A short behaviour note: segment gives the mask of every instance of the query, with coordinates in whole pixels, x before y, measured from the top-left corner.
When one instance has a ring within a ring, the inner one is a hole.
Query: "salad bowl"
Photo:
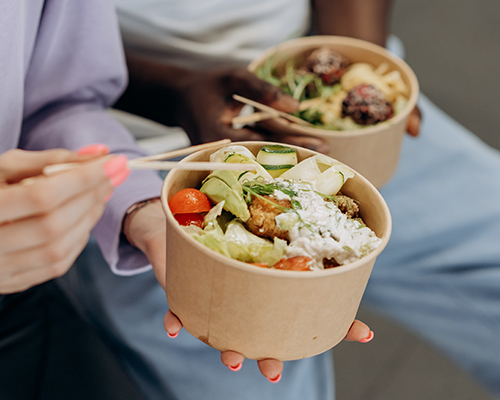
[[[376,258],[387,244],[391,231],[391,216],[386,203],[376,188],[357,172],[343,185],[342,192],[358,201],[362,218],[381,240],[381,244],[366,256],[356,261],[336,268],[314,271],[287,271],[259,267],[233,259],[214,251],[195,240],[177,222],[167,204],[174,194],[185,188],[198,188],[210,171],[185,171],[180,169],[171,171],[167,176],[162,187],[161,200],[166,217],[167,233],[166,295],[170,309],[180,320],[187,331],[200,340],[219,350],[235,350],[250,359],[274,358],[285,361],[310,357],[329,350],[344,338],[354,319]],[[187,157],[181,162],[194,161],[207,161],[216,148],[200,151]],[[270,142],[241,142],[233,144],[245,146],[254,154]],[[296,150],[299,161],[317,154],[309,149],[292,146]]]
[[[336,36],[311,36],[291,40],[270,48],[249,64],[248,69],[265,79],[259,72],[271,59],[276,69],[285,74],[286,63],[291,59],[299,64],[304,62],[305,57],[314,50],[324,46],[328,47],[345,57],[352,63],[367,63],[376,68],[382,65],[386,66],[389,72],[395,72],[399,74],[407,89],[407,102],[403,109],[387,121],[357,129],[341,130],[325,129],[319,126],[305,126],[279,118],[270,119],[259,122],[259,125],[272,132],[284,135],[298,135],[319,137],[328,143],[330,147],[329,156],[347,164],[359,172],[377,187],[381,187],[389,181],[397,169],[403,137],[406,131],[407,119],[417,103],[419,88],[417,79],[411,68],[402,60],[385,49],[372,43],[358,39]]]

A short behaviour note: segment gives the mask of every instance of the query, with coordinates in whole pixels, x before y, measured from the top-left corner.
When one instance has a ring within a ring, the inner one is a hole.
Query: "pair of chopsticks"
[[[244,97],[234,94],[232,99],[234,99],[248,105],[252,106],[262,111],[248,115],[244,116],[238,116],[232,119],[232,124],[243,125],[254,122],[280,117],[286,119],[299,125],[311,127],[315,126],[304,120],[287,113],[280,111],[268,106]]]
[[[224,139],[222,140],[206,143],[155,155],[147,156],[129,160],[127,165],[131,169],[137,169],[168,170],[174,169],[206,171],[215,170],[217,169],[251,171],[257,167],[253,164],[213,162],[190,162],[160,161],[190,154],[198,151],[220,146],[230,143],[231,139]],[[83,164],[75,161],[74,163],[65,163],[46,166],[43,170],[43,175],[52,175],[56,173],[77,168]]]

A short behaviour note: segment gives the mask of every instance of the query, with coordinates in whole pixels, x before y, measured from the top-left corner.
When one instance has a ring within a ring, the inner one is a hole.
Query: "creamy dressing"
[[[289,231],[290,242],[287,248],[286,257],[307,256],[313,258],[313,269],[323,269],[323,258],[334,259],[338,264],[343,265],[357,260],[365,256],[379,246],[382,241],[373,231],[356,220],[348,218],[338,208],[333,202],[325,201],[322,196],[315,193],[311,185],[304,183],[278,182],[298,194],[294,198],[300,205],[302,209],[297,209],[293,212],[282,213],[275,218],[278,227]],[[279,199],[291,198],[277,189],[272,196]]]

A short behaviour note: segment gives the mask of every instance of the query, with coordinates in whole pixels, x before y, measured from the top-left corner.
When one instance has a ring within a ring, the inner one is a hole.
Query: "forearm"
[[[385,46],[389,28],[389,24],[391,0],[313,0],[314,20],[318,33],[325,35],[337,35],[357,38],[373,42],[382,46]]]
[[[129,74],[129,85],[124,93],[115,105],[115,108],[125,111],[150,119],[168,126],[179,126],[179,115],[182,87],[193,75],[193,71],[177,66],[164,64],[138,55],[127,53],[126,57]]]

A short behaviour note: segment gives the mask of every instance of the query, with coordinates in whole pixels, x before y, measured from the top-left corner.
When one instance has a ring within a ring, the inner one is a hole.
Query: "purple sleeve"
[[[108,0],[62,1],[58,0],[47,0],[42,15],[35,47],[26,77],[24,119],[20,145],[24,149],[37,150],[58,147],[73,149],[92,143],[106,143],[113,153],[120,153],[132,158],[144,155],[136,145],[131,135],[106,112],[105,108],[119,96],[126,83],[126,68],[112,2]],[[159,196],[162,181],[154,171],[134,171],[123,185],[117,188],[107,205],[103,216],[93,231],[105,258],[116,274],[129,275],[151,268],[144,254],[119,239],[123,214],[133,204],[139,201]]]

